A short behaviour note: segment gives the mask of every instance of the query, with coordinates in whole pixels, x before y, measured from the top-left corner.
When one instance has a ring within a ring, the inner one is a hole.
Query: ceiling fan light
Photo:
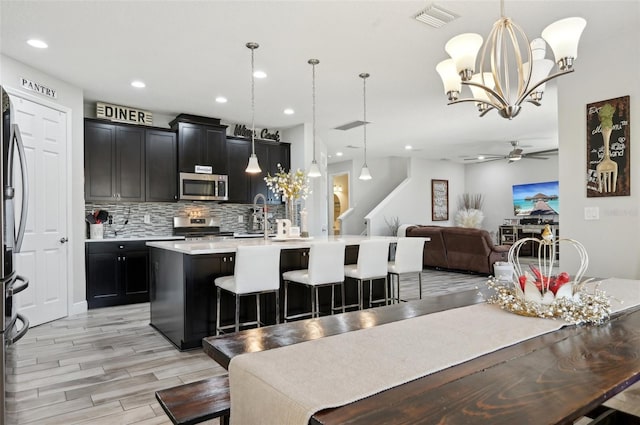
[[[466,33],[455,36],[445,44],[445,50],[455,62],[457,73],[461,75],[462,80],[469,80],[475,71],[475,64],[477,55],[483,43],[483,38],[479,34],[471,33]]]
[[[577,58],[577,53],[579,41],[582,33],[586,25],[586,20],[579,17],[572,17],[559,20],[547,26],[541,33],[542,38],[548,43],[554,53],[555,61],[559,64],[561,69],[571,69],[573,60]]]

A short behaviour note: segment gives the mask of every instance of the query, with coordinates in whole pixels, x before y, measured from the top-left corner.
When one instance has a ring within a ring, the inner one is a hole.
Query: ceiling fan
[[[482,154],[475,157],[465,159],[465,161],[477,161],[479,160],[484,162],[507,159],[509,163],[518,161],[524,158],[527,159],[535,159],[546,160],[551,155],[557,154],[558,150],[557,148],[528,153],[524,153],[523,149],[519,146],[518,141],[511,141],[512,150],[506,155]]]

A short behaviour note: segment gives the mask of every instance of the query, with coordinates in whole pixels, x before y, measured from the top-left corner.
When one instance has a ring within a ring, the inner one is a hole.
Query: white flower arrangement
[[[309,181],[304,171],[298,169],[287,172],[282,168],[281,164],[277,164],[278,169],[279,171],[272,176],[269,173],[264,179],[269,190],[270,190],[278,197],[282,196],[285,201],[294,201],[300,199],[305,199],[310,192],[309,189]]]

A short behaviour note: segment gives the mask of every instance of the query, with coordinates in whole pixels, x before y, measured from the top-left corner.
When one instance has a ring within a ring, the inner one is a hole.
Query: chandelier
[[[540,107],[546,81],[573,72],[573,63],[577,56],[578,43],[586,22],[583,18],[577,17],[566,18],[548,25],[541,33],[542,38],[536,38],[530,42],[523,30],[504,14],[504,0],[500,0],[501,17],[494,24],[484,45],[482,37],[478,34],[466,33],[454,37],[446,43],[445,50],[451,58],[441,62],[435,67],[443,81],[445,92],[450,104],[465,102],[475,102],[481,117],[494,108],[502,117],[512,119],[520,113],[522,103],[526,101]],[[552,61],[545,58],[547,43],[552,49],[558,69],[556,73],[549,75],[554,65]],[[460,98],[462,84],[470,86],[472,98]],[[482,47],[482,51],[476,69],[476,59]]]

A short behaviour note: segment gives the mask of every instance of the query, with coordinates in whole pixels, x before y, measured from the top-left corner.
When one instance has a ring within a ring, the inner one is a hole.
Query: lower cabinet
[[[94,242],[86,244],[86,288],[88,308],[94,308],[144,302],[149,301],[148,256],[148,249],[145,245],[146,241],[133,241],[129,242]]]

